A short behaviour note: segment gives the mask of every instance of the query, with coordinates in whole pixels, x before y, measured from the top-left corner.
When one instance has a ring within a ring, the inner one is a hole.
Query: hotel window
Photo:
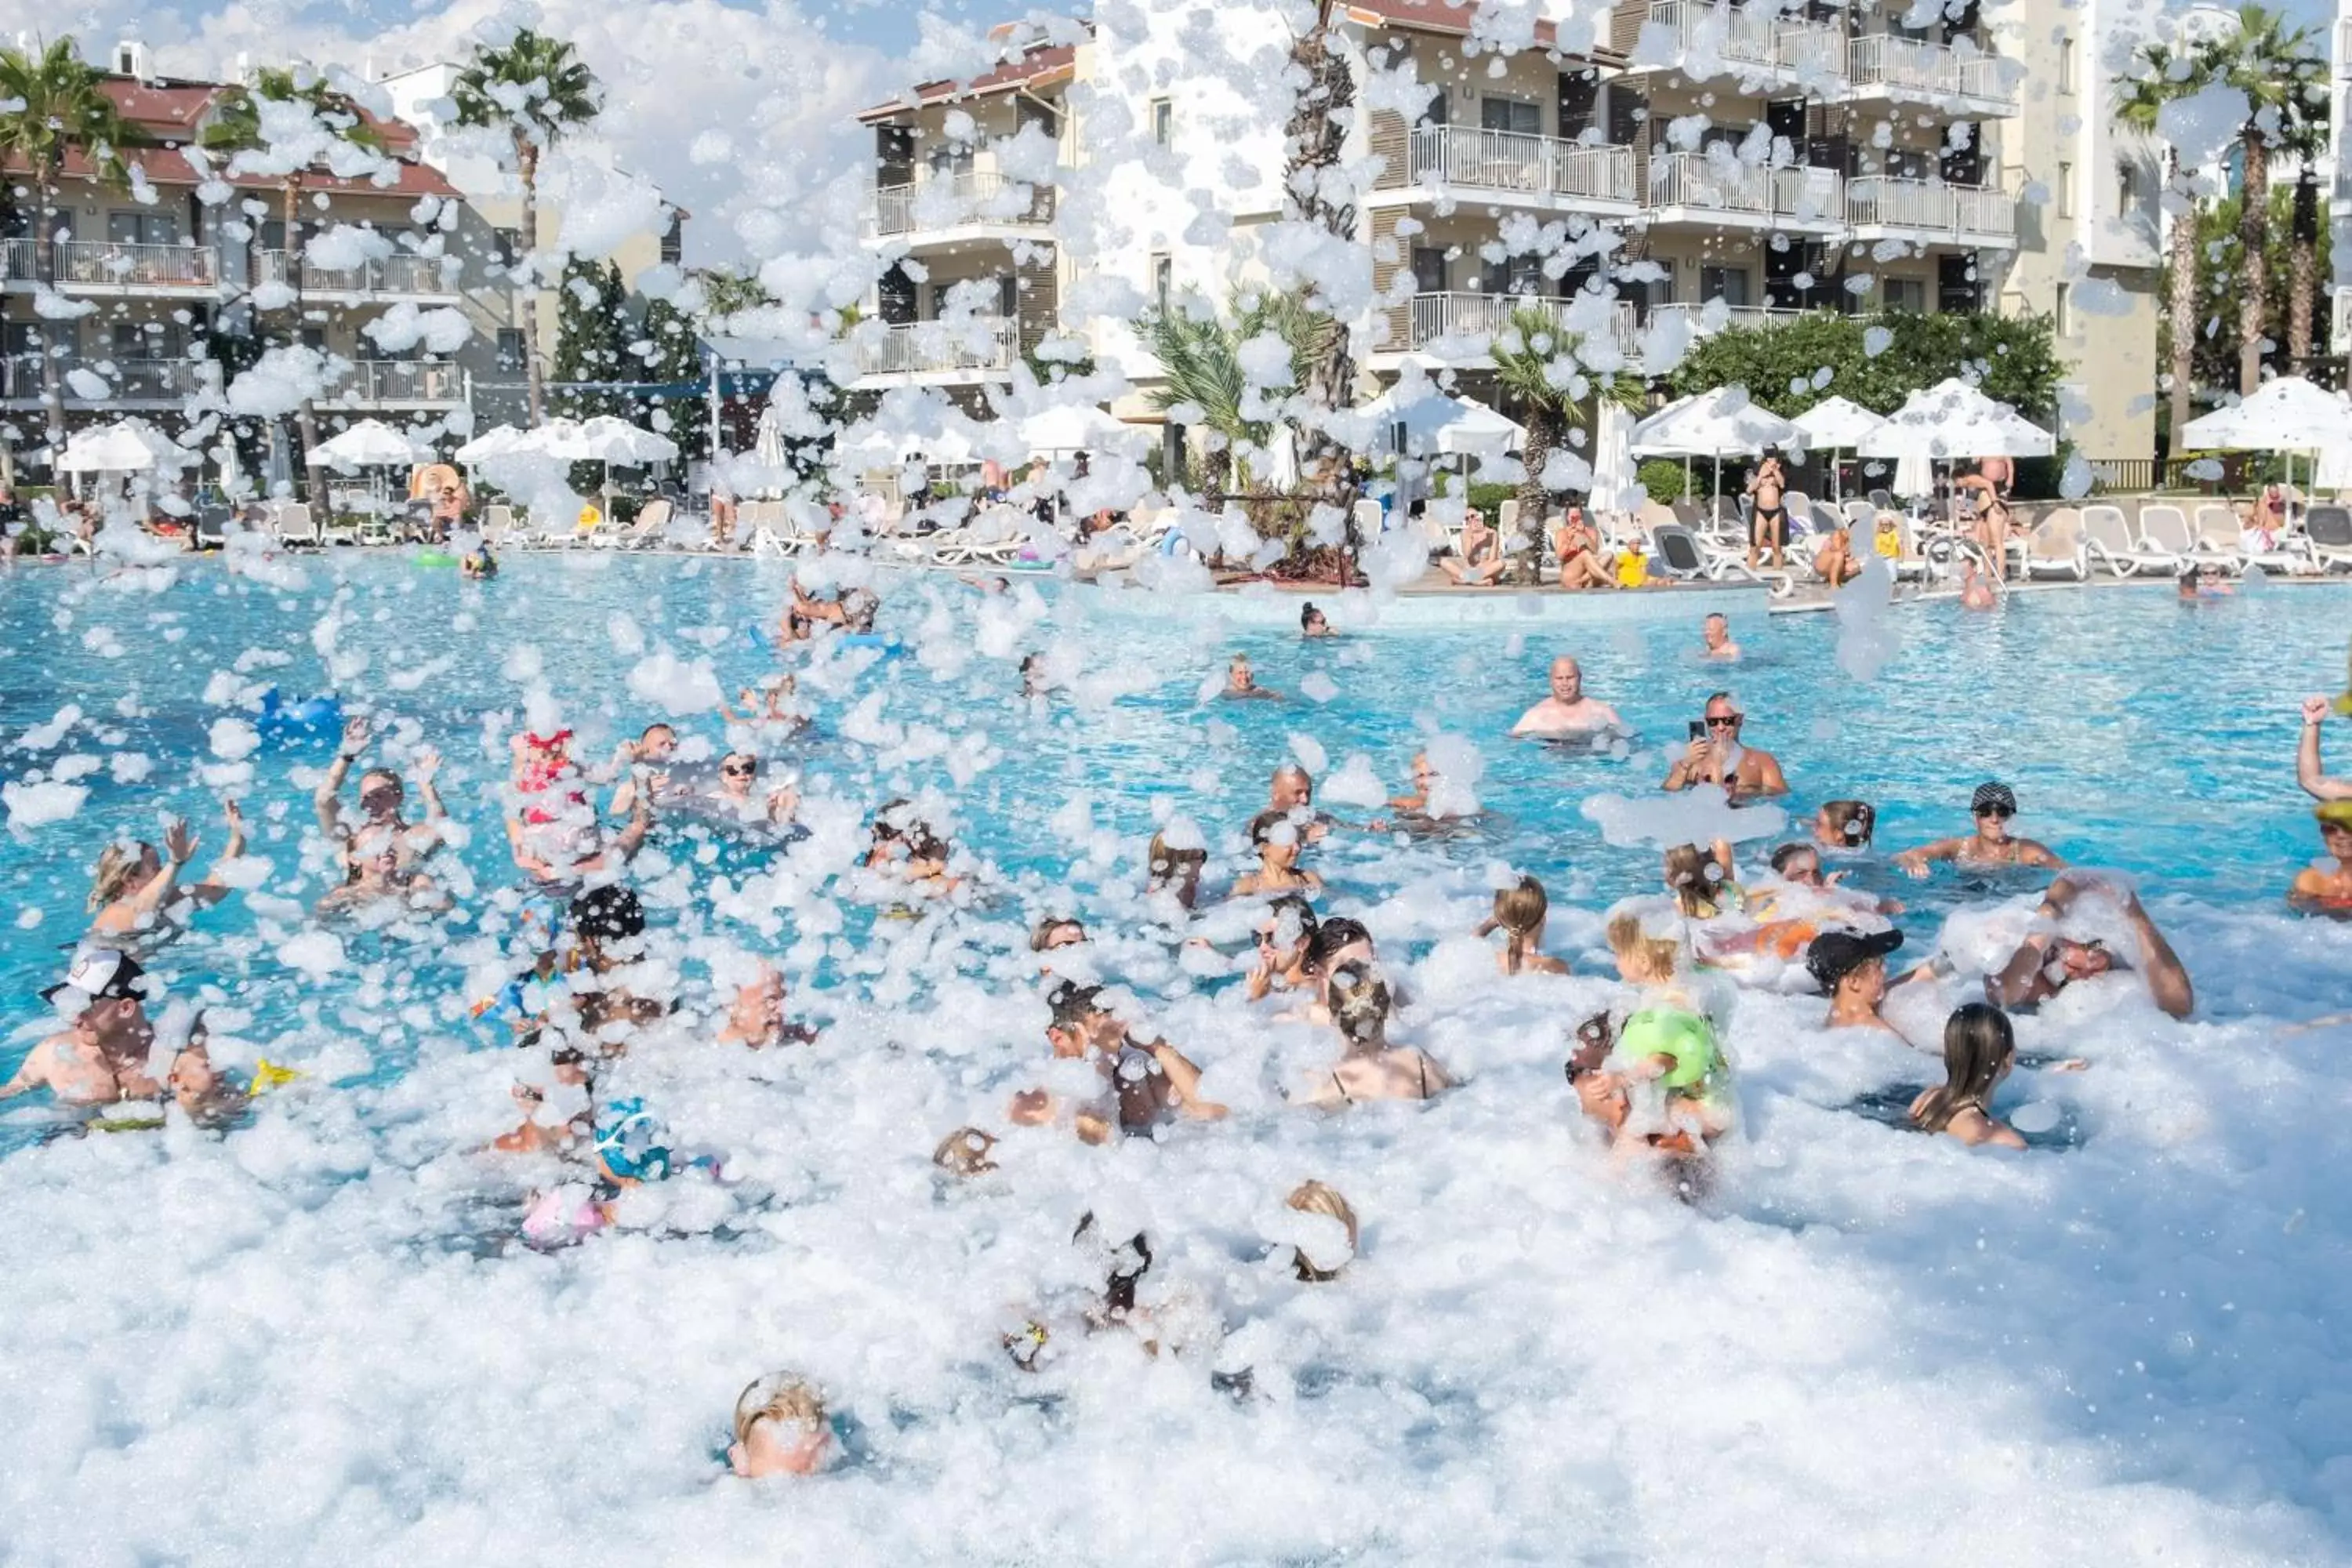
[[[2062,162],[2057,164],[2055,201],[2057,216],[2069,219],[2074,216],[2074,165],[2070,163]]]
[[[2071,94],[2078,90],[2076,80],[2076,51],[2074,39],[2071,37],[2062,37],[2058,42],[2057,88],[2060,92]]]
[[[1150,100],[1150,117],[1152,138],[1157,144],[1164,147],[1172,145],[1172,100],[1166,98]]]
[[[1150,263],[1152,293],[1157,308],[1164,312],[1170,308],[1173,290],[1171,257],[1164,253],[1152,256]]]
[[[149,245],[172,245],[179,238],[176,218],[171,214],[114,211],[108,214],[108,241],[115,245],[144,244]]]
[[[1415,292],[1426,294],[1447,292],[1447,266],[1445,249],[1435,247],[1414,247],[1412,251],[1412,268],[1415,281]]]
[[[1925,314],[1927,310],[1927,287],[1924,280],[1886,278],[1881,281],[1883,311],[1891,314]]]
[[[2053,310],[2054,334],[2062,339],[2073,336],[2071,310],[2070,285],[2062,281],[2056,285]]]
[[[521,329],[504,328],[497,330],[496,367],[501,373],[521,373],[525,368],[526,345],[524,332]]]
[[[674,266],[681,264],[683,253],[682,227],[683,215],[673,210],[659,242],[658,260],[663,264]]]
[[[1541,110],[1538,103],[1511,98],[1486,95],[1481,100],[1481,126],[1483,130],[1528,135],[1541,135]]]
[[[1750,305],[1749,275],[1746,268],[1712,266],[1703,266],[1700,269],[1699,300],[1702,304],[1719,298],[1730,308],[1743,308]]]

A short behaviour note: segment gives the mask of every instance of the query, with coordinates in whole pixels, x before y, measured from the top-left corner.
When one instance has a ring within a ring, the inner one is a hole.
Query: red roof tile
[[[872,108],[860,113],[860,121],[875,121],[935,102],[1048,84],[1067,79],[1074,71],[1076,49],[1072,45],[1038,47],[966,81],[946,79],[919,84],[910,96]]]

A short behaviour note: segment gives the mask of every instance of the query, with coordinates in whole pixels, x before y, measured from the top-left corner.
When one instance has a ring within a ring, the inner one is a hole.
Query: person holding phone
[[[1689,744],[1664,778],[1662,787],[1668,792],[1681,792],[1705,783],[1722,786],[1731,805],[1788,795],[1789,787],[1779,761],[1769,752],[1740,742],[1744,715],[1728,691],[1718,691],[1708,698],[1703,719],[1691,722]]]

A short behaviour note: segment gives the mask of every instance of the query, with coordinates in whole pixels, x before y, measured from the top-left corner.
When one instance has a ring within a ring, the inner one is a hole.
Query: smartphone
[[[1688,722],[1688,738],[1695,742],[1707,737],[1707,726],[1705,720],[1695,720]]]

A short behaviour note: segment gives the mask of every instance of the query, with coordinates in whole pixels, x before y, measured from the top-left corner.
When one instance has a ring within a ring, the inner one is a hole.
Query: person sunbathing
[[[1551,542],[1559,564],[1559,583],[1562,589],[1616,588],[1622,585],[1603,548],[1599,531],[1587,518],[1581,507],[1571,503],[1562,511],[1560,527],[1554,531]]]
[[[1435,563],[1456,585],[1483,586],[1495,584],[1507,566],[1499,534],[1486,523],[1482,514],[1474,507],[1465,510],[1458,557],[1440,557]]]

